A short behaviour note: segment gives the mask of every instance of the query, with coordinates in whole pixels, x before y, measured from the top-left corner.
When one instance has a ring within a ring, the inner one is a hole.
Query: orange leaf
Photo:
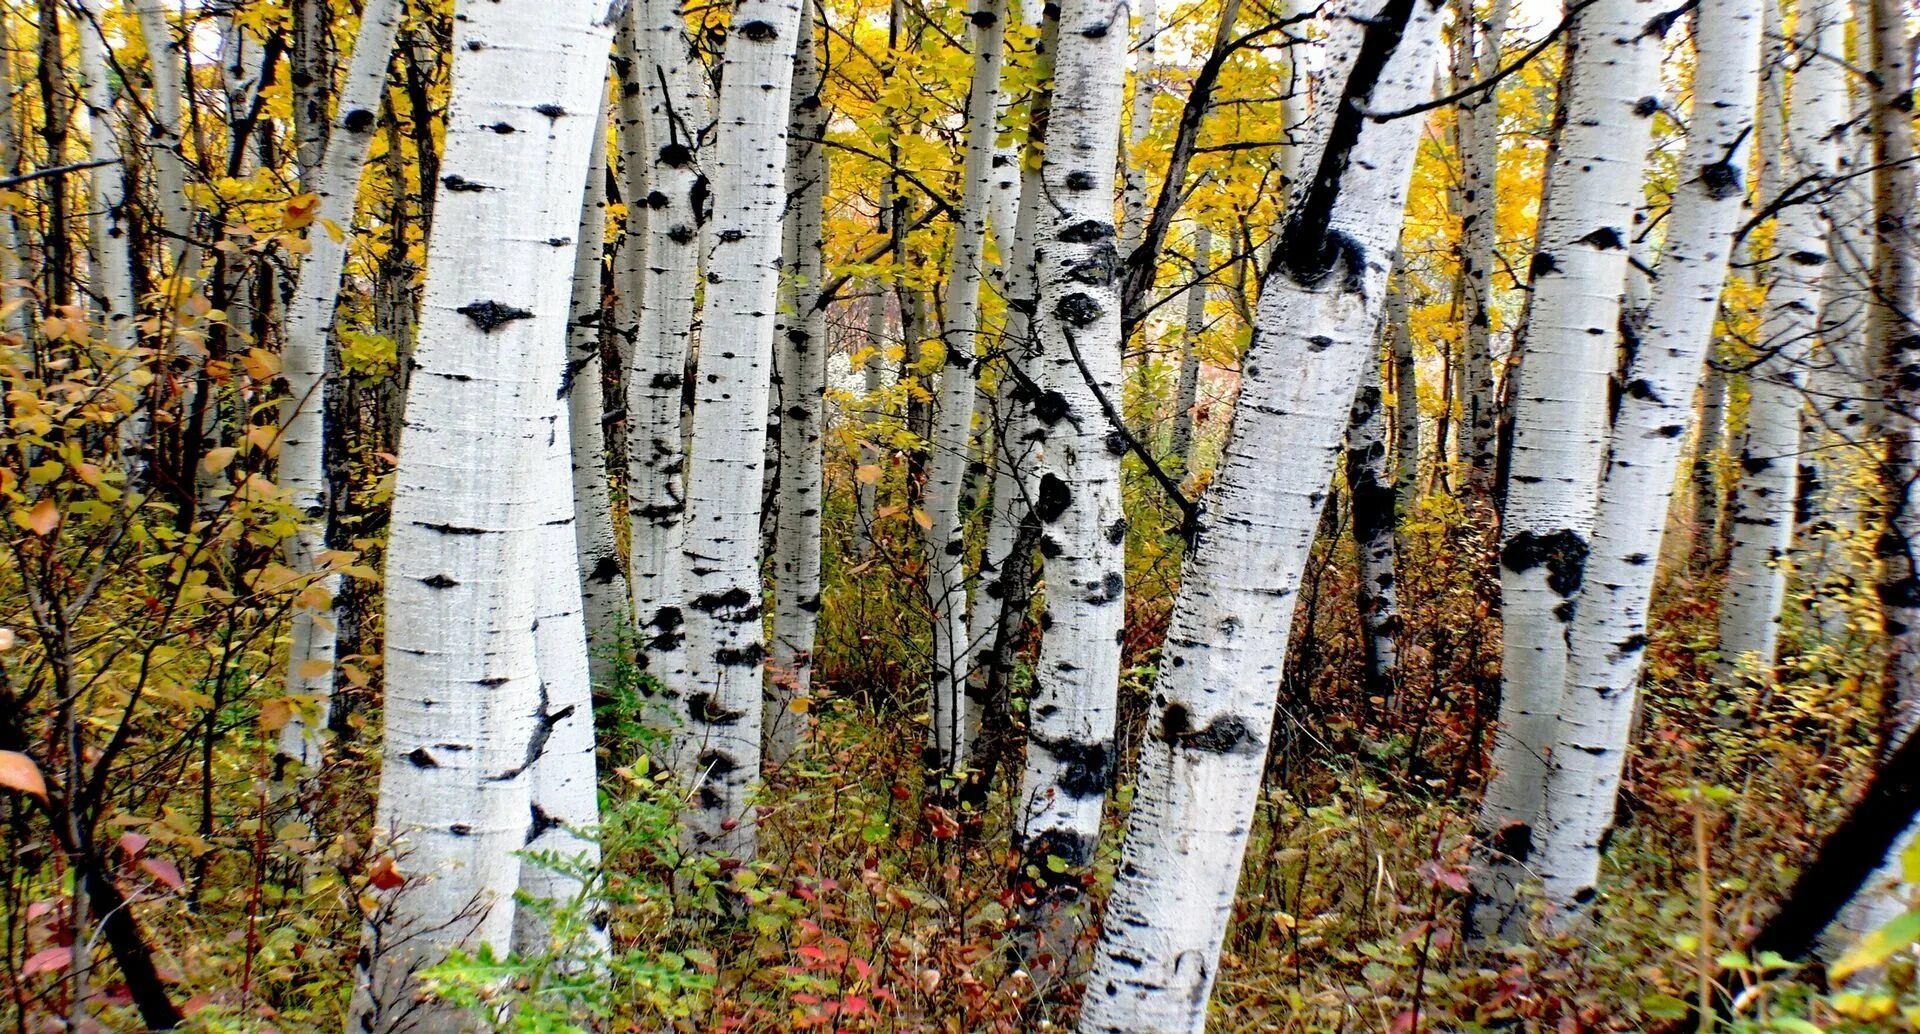
[[[294,712],[291,703],[285,699],[268,700],[260,706],[259,723],[263,731],[270,733],[277,732],[288,724]]]
[[[855,475],[856,479],[864,483],[876,483],[883,477],[883,470],[880,466],[872,464],[864,464],[856,468]]]
[[[381,890],[393,890],[399,888],[404,882],[404,878],[397,868],[391,857],[382,857],[374,863],[369,872],[369,881],[372,886]]]
[[[42,774],[33,760],[23,753],[7,750],[0,750],[0,786],[45,800],[48,795]]]
[[[43,497],[29,512],[26,519],[26,527],[37,535],[44,537],[50,535],[59,525],[61,516],[51,497]]]
[[[310,225],[316,217],[320,202],[316,195],[310,193],[300,195],[289,200],[284,210],[283,223],[287,229],[299,229]]]

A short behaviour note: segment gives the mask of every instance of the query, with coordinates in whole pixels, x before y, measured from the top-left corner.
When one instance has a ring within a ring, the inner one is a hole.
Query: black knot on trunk
[[[1064,184],[1069,190],[1080,191],[1091,190],[1094,186],[1094,179],[1091,174],[1083,171],[1077,171],[1069,174],[1065,177]]]
[[[740,32],[746,39],[757,42],[764,42],[774,39],[777,35],[777,29],[771,23],[760,20],[751,21],[740,27]]]
[[[1116,233],[1111,223],[1090,219],[1072,224],[1059,233],[1058,239],[1065,243],[1092,243],[1113,238]]]
[[[1170,746],[1209,753],[1226,754],[1250,754],[1259,750],[1263,744],[1245,720],[1233,715],[1222,715],[1199,727],[1194,727],[1191,712],[1181,703],[1172,703],[1164,710],[1158,731],[1160,739]]]
[[[1104,313],[1103,307],[1091,296],[1083,292],[1075,292],[1062,298],[1056,305],[1056,314],[1065,322],[1074,327],[1083,328],[1097,321]]]
[[[1581,586],[1589,545],[1581,536],[1570,530],[1563,529],[1543,535],[1528,531],[1517,532],[1503,547],[1501,558],[1503,566],[1516,573],[1523,573],[1544,564],[1548,570],[1548,587],[1563,598],[1572,598]]]
[[[693,161],[693,151],[684,144],[673,142],[662,146],[657,153],[660,164],[672,168],[684,167]]]
[[[1053,522],[1065,513],[1072,503],[1072,492],[1062,480],[1050,472],[1041,476],[1034,508],[1034,515],[1043,522]]]
[[[1031,736],[1031,742],[1041,748],[1061,765],[1058,784],[1062,792],[1073,798],[1082,799],[1104,795],[1109,786],[1112,773],[1112,753],[1110,742],[1083,742],[1065,738],[1048,738],[1036,733]]]
[[[489,333],[512,321],[532,318],[534,314],[530,311],[506,305],[495,301],[488,300],[471,303],[454,310],[458,313],[465,316],[484,333]]]
[[[691,720],[711,725],[735,725],[745,716],[743,712],[731,711],[724,709],[713,694],[701,692],[691,695],[688,699],[688,713]]]
[[[469,180],[457,174],[451,174],[442,178],[442,184],[448,190],[454,192],[477,192],[489,189],[486,185]]]
[[[1572,243],[1590,246],[1598,250],[1618,250],[1624,248],[1623,237],[1615,227],[1602,227],[1578,239]]]
[[[1711,163],[1703,167],[1700,174],[1700,180],[1708,198],[1715,200],[1722,200],[1742,193],[1739,171],[1728,162],[1723,161]]]
[[[1050,427],[1056,424],[1068,414],[1069,406],[1063,395],[1056,391],[1048,390],[1043,392],[1033,402],[1033,413],[1043,424]]]
[[[374,113],[366,109],[356,108],[346,113],[342,120],[343,127],[352,132],[364,132],[374,124],[376,117]]]

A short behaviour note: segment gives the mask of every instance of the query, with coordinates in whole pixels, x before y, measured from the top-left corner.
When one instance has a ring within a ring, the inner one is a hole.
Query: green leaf
[[[1642,1003],[1643,1010],[1650,1019],[1673,1020],[1684,1018],[1690,1011],[1690,1007],[1686,1002],[1668,995],[1655,993],[1645,998]]]

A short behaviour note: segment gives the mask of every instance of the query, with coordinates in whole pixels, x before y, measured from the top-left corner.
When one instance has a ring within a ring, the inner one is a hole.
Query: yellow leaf
[[[322,659],[308,659],[298,665],[295,672],[296,677],[303,679],[315,679],[325,677],[332,669],[332,664]]]
[[[789,704],[788,709],[791,713],[798,714],[806,714],[810,709],[810,698],[806,697],[794,697]]]
[[[292,717],[293,711],[292,704],[286,699],[275,699],[264,702],[260,708],[259,723],[263,731],[270,733],[277,732],[288,724]]]
[[[209,474],[217,473],[226,469],[233,461],[237,453],[237,449],[233,447],[219,447],[208,450],[201,463],[202,469]]]
[[[287,202],[283,217],[283,225],[288,229],[299,229],[310,225],[316,217],[320,202],[316,194],[307,193],[294,197]]]
[[[34,761],[25,754],[9,750],[0,750],[0,786],[45,800],[47,795],[45,783],[41,773]]]
[[[241,361],[249,376],[256,380],[269,380],[280,372],[280,365],[278,357],[272,353],[255,346],[241,357]]]
[[[855,472],[856,479],[865,483],[876,483],[883,477],[883,470],[880,466],[872,464],[859,465]]]
[[[931,516],[924,509],[915,508],[912,512],[912,516],[915,522],[922,528],[926,530],[931,530],[933,522]]]

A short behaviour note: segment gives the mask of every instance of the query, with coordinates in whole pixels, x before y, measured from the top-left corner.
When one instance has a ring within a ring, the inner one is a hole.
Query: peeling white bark
[[[546,606],[534,579],[574,585],[570,528],[556,541],[543,539],[557,497],[552,471],[565,471],[565,454],[551,448],[572,283],[573,249],[611,33],[603,0],[554,0],[538,5],[462,0],[457,7],[445,158],[446,181],[429,246],[429,267],[395,492],[387,575],[386,721],[377,825],[391,840],[405,886],[379,895],[347,1028],[353,1033],[466,1030],[478,1023],[441,1006],[418,1003],[413,974],[455,946],[507,948],[530,816],[540,691],[534,625]],[[562,566],[540,567],[542,547],[558,546]]]
[[[1611,456],[1599,492],[1593,539],[1569,637],[1568,673],[1547,773],[1535,866],[1542,875],[1551,924],[1571,926],[1594,895],[1604,840],[1612,824],[1635,707],[1653,586],[1684,441],[1747,193],[1745,179],[1757,97],[1761,33],[1760,0],[1707,0],[1700,9],[1694,35],[1698,54],[1688,143],[1655,285],[1613,429]]]
[[[1469,936],[1516,935],[1525,920],[1514,886],[1523,878],[1546,777],[1546,758],[1565,681],[1567,627],[1586,561],[1607,430],[1607,386],[1614,370],[1631,220],[1641,192],[1656,90],[1659,5],[1651,0],[1599,0],[1578,16],[1576,50],[1565,85],[1569,115],[1551,168],[1546,220],[1533,263],[1524,376],[1514,401],[1513,459],[1502,530],[1501,567],[1504,629],[1501,710],[1479,825],[1488,853],[1475,875],[1475,906],[1469,917]]]
[[[1207,496],[1200,534],[1188,553],[1152,704],[1127,835],[1081,1015],[1081,1034],[1203,1031],[1258,793],[1295,602],[1363,366],[1374,358],[1388,270],[1424,120],[1411,117],[1375,122],[1361,113],[1400,109],[1427,97],[1439,53],[1440,11],[1427,0],[1391,0],[1373,8],[1331,124],[1329,143],[1262,292],[1233,431]]]
[[[696,795],[685,819],[693,848],[743,861],[754,855],[757,828],[749,800],[760,771],[764,646],[759,542],[772,338],[779,273],[786,145],[794,52],[800,23],[800,0],[745,0],[736,6],[722,57],[726,71],[718,99],[717,136],[711,168],[714,241],[706,276],[704,328],[696,371],[693,441],[683,553],[685,568],[685,672],[667,683],[686,705],[686,723],[676,734],[676,763]]]

